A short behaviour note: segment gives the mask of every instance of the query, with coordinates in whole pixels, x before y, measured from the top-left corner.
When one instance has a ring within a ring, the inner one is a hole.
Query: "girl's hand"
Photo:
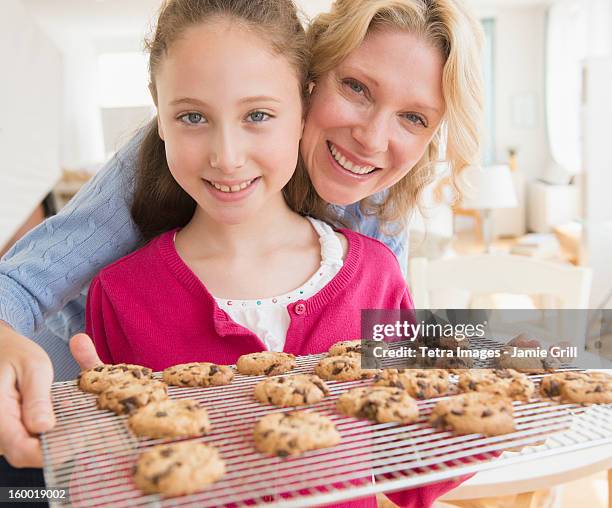
[[[74,358],[79,365],[82,371],[103,364],[98,355],[92,340],[86,333],[79,333],[72,337],[69,343],[70,350]]]

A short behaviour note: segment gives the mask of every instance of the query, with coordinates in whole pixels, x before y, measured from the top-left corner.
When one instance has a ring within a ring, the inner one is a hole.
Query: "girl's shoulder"
[[[150,273],[159,267],[163,257],[160,253],[164,250],[165,246],[172,238],[174,231],[168,231],[152,239],[141,247],[121,258],[103,268],[98,274],[98,278],[102,281],[107,283],[113,281],[126,281],[141,273]]]

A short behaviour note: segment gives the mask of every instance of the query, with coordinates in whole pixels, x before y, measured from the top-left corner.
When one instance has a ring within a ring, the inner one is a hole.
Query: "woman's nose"
[[[390,132],[390,121],[384,113],[377,114],[369,115],[364,118],[363,122],[353,127],[352,132],[352,136],[362,147],[364,155],[372,155],[388,151]]]
[[[209,156],[209,162],[211,167],[225,173],[229,174],[244,166],[246,158],[245,153],[238,135],[234,133],[232,133],[230,129],[226,128],[220,130],[215,137]]]

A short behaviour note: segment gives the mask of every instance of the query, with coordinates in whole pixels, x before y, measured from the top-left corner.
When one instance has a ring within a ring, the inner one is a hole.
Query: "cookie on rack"
[[[158,493],[165,497],[170,497],[191,494],[205,488],[221,478],[225,473],[225,465],[216,448],[195,441],[183,441],[181,442],[155,446],[142,453],[133,469],[133,480],[137,487],[147,494]]]
[[[464,372],[459,375],[458,384],[458,388],[463,392],[484,392],[506,397],[515,400],[527,401],[535,394],[535,385],[526,375],[511,369],[476,369]]]
[[[167,399],[167,385],[161,381],[145,379],[146,380],[125,381],[121,383],[112,385],[104,391],[98,396],[98,407],[101,409],[108,409],[118,414],[128,414],[138,408],[153,402]]]
[[[479,392],[470,392],[443,399],[436,404],[431,413],[430,422],[434,428],[445,430],[450,430],[457,434],[466,434],[477,433],[489,436],[499,435],[513,432],[515,428],[512,403],[508,398],[489,393]]]
[[[446,356],[444,357],[436,358],[434,365],[437,369],[443,369],[453,374],[460,374],[466,371],[466,370],[474,368],[474,361],[472,357],[454,356],[450,357]]]
[[[358,356],[330,356],[321,359],[313,371],[321,378],[327,380],[347,381],[371,378],[377,375],[381,371],[378,369],[361,369],[361,358]]]
[[[530,374],[545,374],[561,367],[561,364],[557,358],[548,356],[544,358],[524,355],[516,356],[514,351],[519,350],[526,352],[533,348],[516,348],[513,346],[505,346],[500,349],[500,356],[495,359],[496,368],[505,369],[513,369],[519,372]]]
[[[384,369],[381,373],[376,376],[375,386],[387,386],[399,388],[406,391],[411,397],[422,400],[449,394],[453,386],[450,382],[449,375],[447,371],[440,369]]]
[[[329,395],[329,390],[325,383],[316,375],[298,374],[300,375],[274,377],[260,381],[255,387],[254,394],[255,399],[265,404],[270,404],[282,407],[298,406],[318,403],[325,397]]]
[[[388,386],[370,386],[354,388],[342,394],[337,401],[336,408],[342,414],[359,418],[363,418],[380,423],[396,422],[405,424],[415,422],[419,416],[418,404],[404,389]]]
[[[155,439],[181,437],[193,437],[208,434],[211,430],[211,426],[206,409],[195,400],[185,399],[172,400],[167,399],[150,403],[135,410],[128,419],[128,424],[134,435]]]
[[[439,347],[445,349],[453,349],[459,348],[464,349],[468,349],[470,345],[470,341],[468,337],[461,339],[457,338],[453,336],[444,336],[439,338]]]
[[[362,354],[362,340],[348,340],[346,341],[341,341],[334,344],[330,347],[328,352],[328,356],[349,356],[355,354]]]
[[[208,362],[192,362],[190,363],[180,364],[166,368],[163,372],[163,381],[170,385],[185,387],[191,387],[200,386],[204,387],[213,386],[218,386],[230,384],[234,377],[234,373],[231,367]]]
[[[325,416],[314,412],[301,411],[286,413],[274,413],[264,416],[256,423],[253,434],[256,449],[263,453],[270,453],[282,457],[293,455],[298,455],[306,451],[335,446],[340,442],[341,437],[332,420]]]
[[[612,403],[612,376],[603,372],[563,372],[546,376],[541,379],[540,392],[543,396],[560,401],[565,402],[586,404],[599,403]]]
[[[296,365],[295,356],[287,353],[281,352],[264,351],[254,353],[246,354],[239,357],[236,363],[237,370],[240,374],[253,376],[264,375],[269,376],[283,374],[293,369]]]
[[[152,379],[152,369],[138,365],[121,363],[122,364],[106,364],[97,366],[83,371],[78,375],[77,382],[78,387],[82,390],[90,393],[99,394],[114,384],[132,380],[148,379]]]

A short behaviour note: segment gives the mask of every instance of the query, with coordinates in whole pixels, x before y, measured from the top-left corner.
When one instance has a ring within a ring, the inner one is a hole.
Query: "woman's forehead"
[[[444,103],[442,85],[444,62],[441,52],[423,37],[405,30],[390,28],[375,30],[368,34],[361,44],[348,54],[346,58],[333,70],[341,74],[350,73],[354,77],[366,80],[368,85],[382,91],[388,92],[401,101],[407,99],[423,107],[438,111],[443,109]]]

